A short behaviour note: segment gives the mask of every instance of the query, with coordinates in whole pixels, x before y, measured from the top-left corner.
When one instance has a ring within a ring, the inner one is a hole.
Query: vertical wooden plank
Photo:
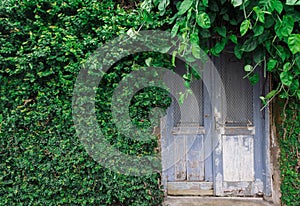
[[[175,167],[175,180],[186,180],[186,140],[187,136],[185,135],[176,135],[175,138],[175,162],[176,160]]]
[[[212,120],[212,116],[211,100],[208,91],[212,91],[211,84],[213,84],[209,81],[208,82],[210,83],[203,84],[203,88],[204,108],[204,114],[203,123],[204,121],[205,134],[203,137],[203,144],[205,163],[205,171],[204,169],[205,175],[205,181],[213,181],[213,166],[212,141],[211,132],[213,123]],[[202,78],[208,80],[211,80],[211,61],[209,61],[204,64],[204,71],[202,74]]]
[[[165,159],[165,163],[164,163],[167,167],[167,181],[174,181],[175,179],[175,143],[175,139],[171,132],[172,129],[174,124],[174,103],[172,103],[169,108],[167,112],[166,132],[166,136],[165,155],[166,153]]]
[[[190,135],[187,139],[187,166],[187,180],[192,181],[199,181],[204,180],[204,160],[203,135]]]
[[[253,140],[253,136],[244,136],[240,135],[234,136],[229,136],[223,135],[223,166],[224,181],[234,182],[243,181],[254,181],[254,157]]]

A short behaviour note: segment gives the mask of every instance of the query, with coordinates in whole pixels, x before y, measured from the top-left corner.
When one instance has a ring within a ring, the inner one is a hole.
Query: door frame
[[[255,158],[254,162],[255,166],[255,171],[263,171],[261,172],[255,172],[255,179],[261,181],[256,181],[254,185],[258,190],[262,190],[262,194],[253,194],[253,196],[258,195],[271,196],[272,192],[270,153],[270,143],[269,139],[270,133],[269,106],[266,106],[262,112],[259,110],[262,106],[259,99],[259,96],[267,94],[270,86],[262,71],[260,74],[260,81],[253,88],[253,99],[254,125],[256,126],[254,138],[254,154]],[[222,164],[216,165],[216,159],[222,160],[222,153],[218,152],[221,150],[221,136],[219,136],[217,145],[213,151],[214,152],[205,159],[205,180],[209,182],[213,182],[213,196],[229,196],[223,192],[223,177],[219,175],[222,174]],[[209,125],[214,125],[214,119],[211,106],[210,99],[204,97],[204,112],[203,125],[206,129]],[[164,142],[163,138],[166,137],[168,132],[172,132],[167,129],[172,127],[173,122],[167,122],[167,115],[173,115],[168,113],[165,117],[161,118],[160,127],[162,150]],[[162,184],[164,188],[165,195],[167,195],[167,176],[166,169],[162,164]],[[203,78],[213,79],[213,74],[210,72],[203,72]],[[215,91],[213,87],[214,83],[209,85],[205,85],[206,87],[210,86],[211,91]],[[203,88],[203,97],[208,96],[207,91]],[[218,67],[218,58],[214,58],[213,61]],[[215,143],[211,141],[211,146],[215,145]],[[210,65],[206,63],[205,67],[209,67]],[[256,162],[260,162],[260,164],[256,166]]]

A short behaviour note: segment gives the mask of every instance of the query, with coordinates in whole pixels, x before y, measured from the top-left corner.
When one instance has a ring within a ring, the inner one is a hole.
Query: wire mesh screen
[[[243,78],[246,74],[243,69],[244,67],[243,63],[235,58],[234,54],[228,53],[224,53],[221,60],[221,64],[219,68],[220,73],[225,89],[227,105],[227,113],[225,119],[225,124],[228,126],[238,126],[253,125],[253,88],[247,78]]]
[[[203,89],[202,80],[200,79],[194,79],[191,83],[190,87],[195,97],[196,98],[185,98],[184,101],[183,105],[182,105],[173,98],[174,110],[174,126],[196,126],[203,125]],[[176,68],[175,72],[182,76],[182,75],[186,73],[186,71],[184,67],[180,67]],[[182,91],[184,85],[178,84],[175,85],[177,91]]]

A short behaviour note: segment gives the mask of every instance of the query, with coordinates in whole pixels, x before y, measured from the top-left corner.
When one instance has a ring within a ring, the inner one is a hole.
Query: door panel
[[[226,196],[254,196],[263,192],[265,187],[263,179],[262,142],[262,121],[261,114],[259,110],[259,87],[255,87],[251,86],[248,79],[243,77],[246,75],[243,69],[243,63],[236,59],[232,53],[223,53],[220,57],[213,60],[217,68],[224,86],[224,90],[218,85],[219,81],[215,79],[216,74],[210,68],[206,68],[208,72],[204,72],[203,78],[207,79],[205,87],[201,80],[196,81],[191,85],[193,92],[196,96],[190,106],[188,102],[184,103],[182,108],[176,100],[177,98],[173,98],[173,102],[167,112],[167,116],[163,119],[161,124],[162,144],[162,150],[168,151],[162,155],[163,163],[163,183],[168,194],[175,195],[205,195]],[[171,82],[173,90],[184,91],[184,86]],[[177,69],[177,73],[184,75],[184,70]],[[200,116],[194,117],[195,110]],[[209,97],[207,90],[212,91]],[[183,119],[181,113],[185,114]]]
[[[227,182],[254,181],[254,161],[253,136],[238,135],[234,136],[223,135],[222,142],[223,160],[223,167],[224,181]]]
[[[246,74],[243,69],[243,63],[235,58],[233,53],[223,53],[220,58],[216,61],[216,65],[219,71],[225,90],[225,97],[217,99],[220,104],[222,120],[215,120],[214,124],[216,125],[214,133],[218,136],[218,143],[214,153],[214,161],[215,175],[214,183],[215,195],[220,196],[254,196],[258,193],[263,191],[263,185],[257,174],[264,172],[258,167],[261,154],[261,147],[259,147],[262,134],[258,129],[257,125],[262,124],[256,115],[260,112],[254,112],[255,105],[259,104],[259,97],[254,91],[255,87],[252,86],[247,78],[244,78]],[[219,93],[218,88],[215,88],[215,92]],[[215,113],[214,116],[219,115]]]

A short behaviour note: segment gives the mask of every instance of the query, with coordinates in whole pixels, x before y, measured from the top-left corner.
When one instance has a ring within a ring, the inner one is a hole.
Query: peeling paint
[[[253,184],[252,191],[253,194],[261,194],[263,193],[264,183],[263,184],[262,180],[258,179],[257,178]]]

